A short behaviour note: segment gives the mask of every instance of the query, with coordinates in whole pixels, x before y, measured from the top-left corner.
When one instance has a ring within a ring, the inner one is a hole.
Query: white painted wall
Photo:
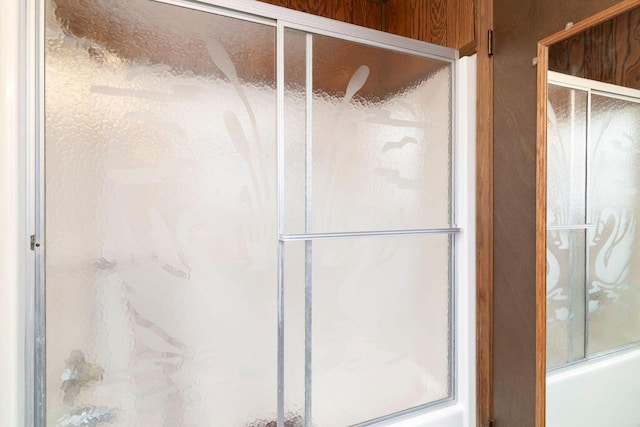
[[[21,426],[22,390],[22,345],[21,328],[23,317],[23,302],[22,289],[24,282],[20,255],[23,247],[20,234],[22,225],[21,196],[21,172],[20,163],[21,155],[20,100],[22,84],[20,72],[20,63],[21,55],[20,44],[21,2],[12,1],[4,3],[0,15],[0,426]]]

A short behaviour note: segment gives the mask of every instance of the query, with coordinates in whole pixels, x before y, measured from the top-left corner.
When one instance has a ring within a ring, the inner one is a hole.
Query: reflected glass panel
[[[547,169],[547,225],[576,225],[585,223],[586,187],[586,165],[587,115],[587,92],[585,91],[550,84],[548,88]]]
[[[584,358],[585,334],[585,284],[586,280],[585,239],[585,230],[554,230],[547,232],[547,368],[552,368]]]
[[[263,425],[275,419],[276,362],[275,127],[275,31],[273,27],[144,0],[82,1],[47,1],[45,60],[46,166],[47,424],[54,426],[100,425],[137,426],[230,426]],[[247,34],[253,44],[241,44],[236,34]]]
[[[293,163],[285,186],[287,194],[286,229],[288,233],[304,233],[304,200],[309,197],[312,211],[311,232],[322,232],[430,228],[448,227],[451,223],[451,173],[452,71],[451,64],[319,35],[313,35],[310,55],[312,63],[312,92],[289,97],[298,101],[293,118],[284,118],[298,123],[307,96],[311,96],[311,108],[308,112],[312,125],[312,133],[288,141],[287,154]],[[309,185],[305,188],[301,165],[305,159],[305,143],[310,143],[310,168],[305,169]],[[284,54],[300,58],[308,53],[300,40],[295,48],[289,48]],[[304,81],[305,67],[300,66],[293,81]]]
[[[589,181],[588,218],[596,227],[589,241],[590,274],[588,283],[589,341],[589,354],[596,353],[619,346],[640,341],[640,234],[637,227],[640,216],[640,108],[639,102],[593,93],[592,104],[589,151],[588,155],[590,175]]]

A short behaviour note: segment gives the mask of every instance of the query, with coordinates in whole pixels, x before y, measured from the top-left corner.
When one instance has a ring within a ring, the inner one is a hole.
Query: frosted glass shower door
[[[453,76],[456,52],[349,26],[321,28],[294,21],[295,14],[273,11],[269,20],[254,15],[249,3],[238,5],[244,12],[185,2],[185,7],[153,0],[47,0],[45,41],[44,214],[44,280],[46,325],[46,373],[38,381],[46,407],[45,426],[99,426],[332,427],[368,423],[451,402],[455,396],[454,317],[456,224],[454,206]]]
[[[276,418],[276,226],[275,181],[275,26],[144,0],[83,1],[49,0],[46,4],[45,86],[46,214],[46,386],[47,426],[99,425],[136,426],[260,426]],[[247,45],[238,34],[253,42]]]
[[[453,396],[452,309],[454,234],[452,195],[452,63],[285,27],[284,32],[284,120],[281,240],[283,258],[284,312],[284,413],[292,425],[327,427],[363,424],[447,400]]]

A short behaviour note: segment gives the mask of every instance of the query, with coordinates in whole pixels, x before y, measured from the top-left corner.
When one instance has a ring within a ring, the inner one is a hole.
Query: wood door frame
[[[493,146],[494,136],[494,65],[492,40],[494,20],[493,7],[494,0],[475,0],[475,35],[477,58],[477,100],[476,184],[476,382],[476,427],[485,427],[491,424],[493,417],[493,307],[494,261],[494,152]]]
[[[549,47],[554,44],[563,41],[599,24],[640,6],[640,0],[624,0],[624,1],[579,22],[566,29],[551,35],[539,41],[537,48],[537,145],[536,172],[536,378],[535,427],[545,427],[546,385],[546,238],[546,223],[547,201],[546,194],[547,172],[547,79]]]

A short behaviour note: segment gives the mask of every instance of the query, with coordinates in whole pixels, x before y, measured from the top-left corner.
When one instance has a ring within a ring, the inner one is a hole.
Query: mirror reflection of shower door
[[[453,319],[454,241],[452,111],[452,62],[355,42],[225,10],[222,15],[148,0],[47,0],[45,66],[46,425],[185,426],[261,427],[314,425],[322,427],[359,424],[449,400],[454,396]],[[284,67],[276,71],[279,57]]]
[[[639,205],[638,154],[640,103],[639,92],[578,78],[551,74],[560,81],[553,81],[548,85],[547,189],[547,367],[552,369],[617,351],[640,344],[640,273],[634,261],[638,258],[636,223]]]

